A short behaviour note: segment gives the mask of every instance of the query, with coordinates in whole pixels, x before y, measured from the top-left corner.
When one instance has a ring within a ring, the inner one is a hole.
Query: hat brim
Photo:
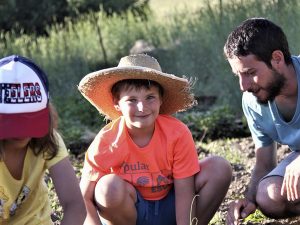
[[[49,131],[49,109],[48,107],[44,109],[37,112],[29,113],[0,114],[0,139],[19,138],[28,138],[26,137],[37,138],[44,137]]]
[[[172,114],[179,111],[183,111],[195,104],[194,96],[190,92],[190,87],[188,79],[178,77],[174,75],[161,72],[160,71],[144,67],[134,66],[130,66],[128,67],[115,67],[94,72],[87,75],[80,81],[78,88],[79,90],[88,101],[97,108],[100,113],[103,114],[110,119],[118,118],[121,114],[115,109],[111,92],[112,86],[118,81],[126,79],[146,79],[155,81],[163,87],[164,91],[164,95],[162,99],[162,104],[160,110],[160,114]]]

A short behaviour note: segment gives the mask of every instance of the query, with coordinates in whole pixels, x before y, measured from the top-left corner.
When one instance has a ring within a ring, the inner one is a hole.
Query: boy
[[[190,214],[195,215],[199,225],[208,223],[220,205],[228,189],[231,179],[231,168],[227,161],[219,157],[211,157],[198,162],[195,146],[190,132],[184,124],[169,115],[179,111],[185,110],[194,104],[194,99],[190,91],[189,82],[185,79],[168,74],[162,72],[159,64],[155,59],[147,55],[142,54],[123,57],[117,67],[102,70],[89,74],[83,78],[79,85],[79,90],[101,113],[113,121],[101,130],[87,151],[80,186],[86,203],[88,215],[84,224],[129,225],[146,225],[150,224],[161,225],[190,225]],[[195,194],[199,195],[195,210],[190,212],[193,199]]]

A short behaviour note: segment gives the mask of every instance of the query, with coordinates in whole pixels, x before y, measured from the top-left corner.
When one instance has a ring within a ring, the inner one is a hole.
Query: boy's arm
[[[189,225],[190,223],[190,218],[191,220],[194,216],[194,212],[191,212],[191,206],[193,198],[195,195],[195,191],[194,176],[191,176],[186,178],[180,179],[174,179],[175,197],[176,217],[177,225]],[[191,214],[191,219],[190,217]]]
[[[102,224],[98,215],[97,209],[94,203],[94,194],[96,183],[95,181],[91,181],[87,179],[84,177],[83,176],[80,182],[80,187],[84,200],[87,210],[87,216],[85,221],[84,224],[89,225],[100,225]]]
[[[65,158],[60,161],[49,168],[49,173],[53,181],[54,185],[59,201],[63,208],[64,215],[62,220],[61,225],[71,225],[82,224],[86,216],[86,210],[82,196],[80,191],[79,184],[78,180],[76,176],[73,168],[67,156]]]

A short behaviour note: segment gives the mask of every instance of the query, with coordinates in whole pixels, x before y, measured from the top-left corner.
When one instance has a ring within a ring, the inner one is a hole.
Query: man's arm
[[[250,183],[248,187],[248,190],[245,196],[245,199],[240,199],[230,203],[226,220],[227,225],[239,224],[239,219],[244,218],[253,213],[256,209],[256,194],[258,185],[260,180],[266,175],[275,167],[277,163],[276,152],[276,144],[274,144],[264,147],[257,148],[255,152],[256,160],[254,168],[251,176]]]
[[[245,197],[249,200],[254,203],[256,203],[256,192],[258,185],[259,181],[273,169],[274,169],[277,163],[277,154],[276,145],[275,143],[273,144],[265,147],[257,148],[255,152],[256,160],[255,166],[254,167],[252,173],[248,190]]]

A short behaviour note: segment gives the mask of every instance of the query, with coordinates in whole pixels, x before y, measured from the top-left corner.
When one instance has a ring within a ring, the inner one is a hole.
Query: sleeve
[[[64,142],[62,138],[59,134],[59,133],[56,132],[55,135],[56,136],[59,148],[59,149],[56,156],[52,159],[50,160],[46,160],[46,168],[49,169],[49,168],[57,163],[63,159],[68,156],[67,148],[66,147]]]
[[[265,121],[262,117],[262,110],[256,102],[254,106],[254,101],[256,101],[253,97],[246,93],[244,93],[242,99],[242,106],[244,114],[246,118],[249,129],[256,148],[265,147],[270,145],[273,143],[273,139],[268,136],[261,128],[262,127],[259,123],[258,121]],[[258,118],[261,117],[261,119]]]
[[[183,132],[179,135],[174,147],[174,153],[173,172],[173,176],[175,179],[179,179],[188,177],[193,175],[200,171],[200,169],[198,157],[194,141],[193,140],[192,135],[188,128],[184,125],[185,128]]]
[[[86,152],[84,164],[82,171],[82,176],[86,178],[91,181],[97,181],[103,176],[107,174],[111,173],[113,166],[112,166],[120,155],[121,158],[122,154],[114,154],[114,150],[110,145],[106,143],[98,136],[96,136],[96,137]]]
[[[82,177],[84,177],[91,181],[95,181],[99,180],[102,175],[103,177],[104,172],[100,172],[102,171],[102,169],[95,159],[99,153],[99,141],[97,137],[96,137],[88,149],[85,155],[84,166],[83,164],[82,173]]]
[[[122,121],[116,120],[107,125],[103,128],[101,130],[95,138],[89,147],[86,153],[85,158],[84,165],[82,171],[82,176],[91,181],[96,181],[100,179],[104,175],[112,173],[116,173],[123,163],[127,153],[126,149],[123,144],[126,137],[124,130],[124,125]]]

